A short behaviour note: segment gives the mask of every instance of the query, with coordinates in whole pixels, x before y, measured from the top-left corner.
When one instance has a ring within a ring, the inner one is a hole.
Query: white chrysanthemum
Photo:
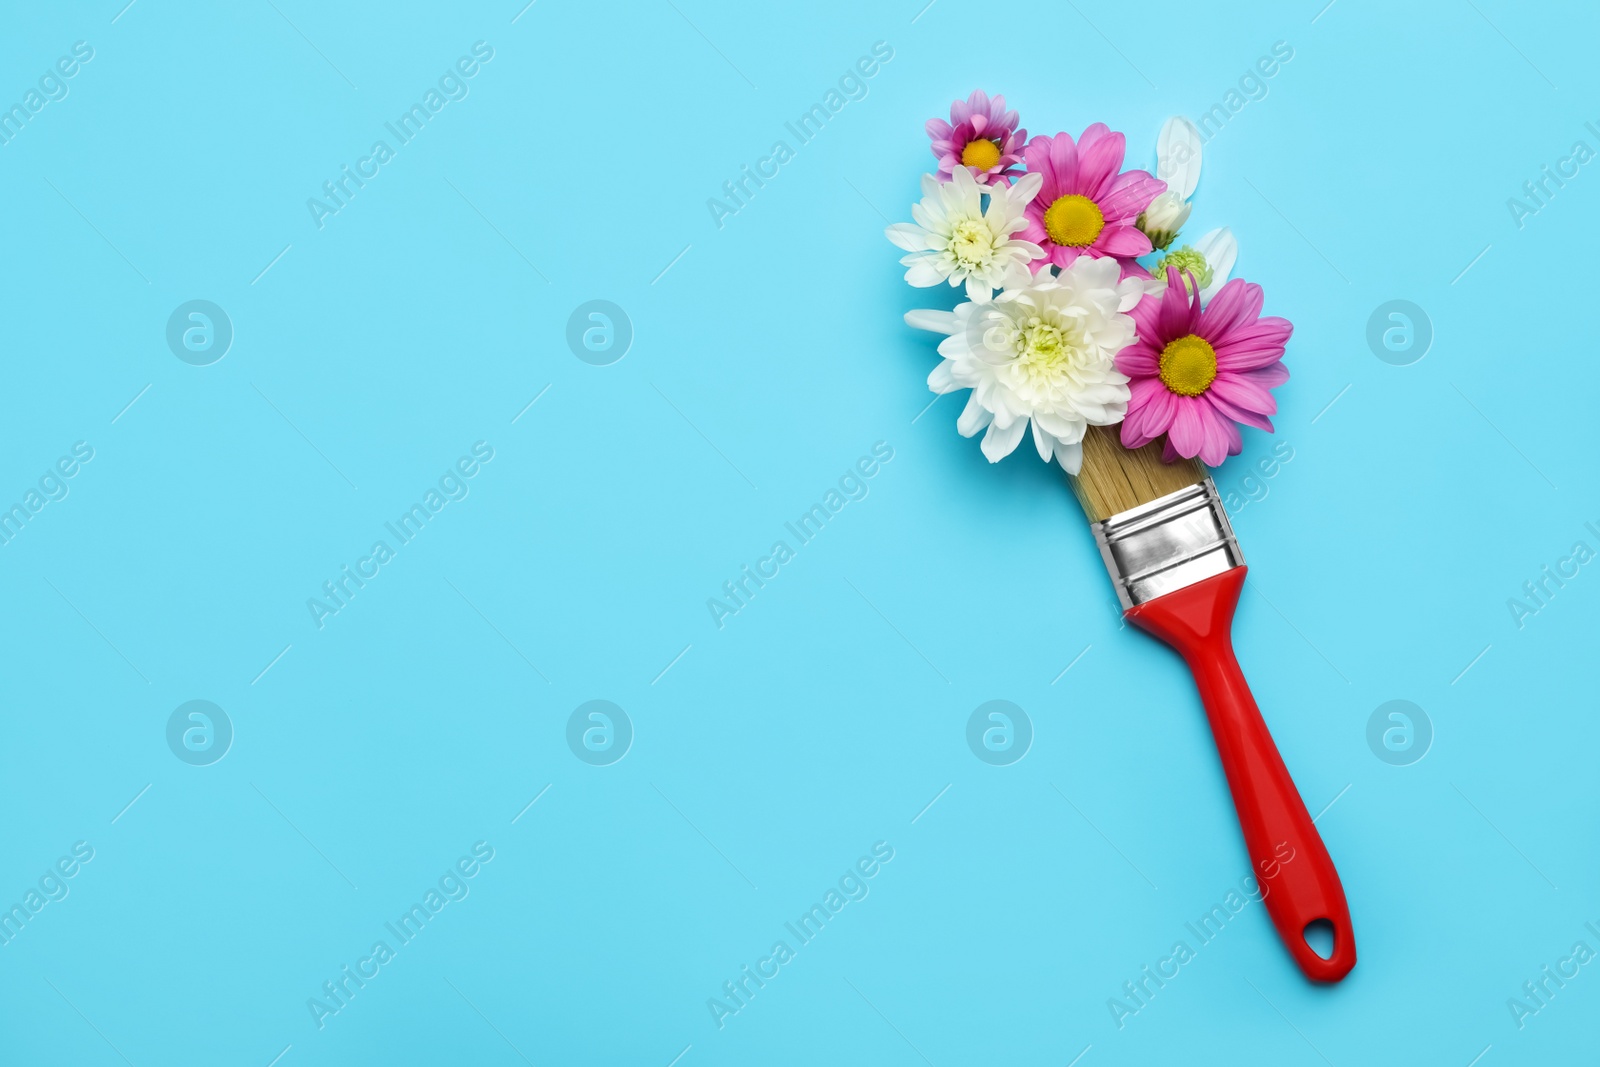
[[[911,253],[900,260],[907,267],[906,282],[917,287],[930,287],[946,280],[952,287],[964,282],[969,301],[987,302],[995,289],[1025,284],[1030,276],[1027,263],[1042,256],[1044,251],[1036,244],[1011,237],[1026,225],[1023,208],[1037,195],[1043,179],[1039,174],[1024,175],[1011,185],[980,186],[967,168],[957,167],[948,182],[941,183],[930,174],[922,178],[923,199],[911,209],[915,222],[890,225],[884,233],[893,243]],[[986,208],[981,204],[984,194],[990,199]]]
[[[973,390],[956,426],[968,438],[987,427],[981,448],[992,463],[1013,452],[1031,422],[1034,443],[1042,460],[1056,459],[1067,472],[1077,475],[1082,465],[1082,441],[1088,425],[1113,425],[1124,419],[1130,395],[1129,379],[1115,369],[1114,356],[1135,339],[1135,322],[1128,313],[1144,295],[1145,287],[1139,279],[1120,280],[1121,269],[1115,258],[1082,256],[1054,277],[1046,269],[1025,287],[1008,289],[991,303],[962,303],[953,312],[913,311],[906,314],[907,324],[949,335],[938,345],[943,361],[927,378],[931,390],[941,394],[965,388]]]

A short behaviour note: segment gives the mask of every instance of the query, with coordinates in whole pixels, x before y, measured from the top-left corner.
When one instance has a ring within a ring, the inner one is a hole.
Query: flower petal
[[[1055,456],[1057,461],[1067,473],[1076,476],[1081,472],[1082,462],[1082,442],[1064,443],[1058,440],[1055,444]]]
[[[1157,375],[1159,368],[1159,355],[1153,347],[1141,342],[1135,342],[1118,353],[1115,358],[1115,365],[1118,371],[1130,377],[1144,377]],[[908,312],[906,318],[909,325],[920,325],[911,321],[912,314],[923,314],[915,312]],[[927,329],[935,327],[923,326],[921,328]]]
[[[1175,397],[1175,410],[1169,429],[1169,440],[1179,455],[1188,458],[1197,457],[1205,441],[1205,429],[1202,422],[1199,399],[1194,397]]]
[[[1240,374],[1224,373],[1219,373],[1207,391],[1207,395],[1227,405],[1231,410],[1232,417],[1237,418],[1238,411],[1263,415],[1273,415],[1277,409],[1276,401],[1270,390],[1257,381]]]
[[[1094,198],[1108,221],[1117,220],[1133,221],[1159,195],[1166,190],[1166,184],[1143,171],[1135,170],[1118,175],[1101,194]]]
[[[1197,454],[1203,464],[1210,467],[1220,466],[1228,456],[1242,451],[1242,439],[1237,426],[1201,397],[1196,399],[1195,409],[1201,425],[1201,443]]]
[[[1121,167],[1125,156],[1125,135],[1113,132],[1103,123],[1095,123],[1086,129],[1079,141],[1078,186],[1077,191],[1094,199],[1107,189]]]
[[[1040,191],[1044,177],[1036,172],[1024,175],[1009,187],[1009,198],[1012,203],[1018,205],[1025,205],[1034,201]]]
[[[913,309],[905,313],[904,320],[910,327],[949,335],[955,333],[957,326],[957,318],[954,312],[930,309]]]
[[[1054,440],[1044,429],[1036,418],[1032,422],[1032,436],[1038,453],[1041,459],[1047,462],[1051,460],[1054,448]]]
[[[1194,248],[1203,255],[1212,272],[1212,282],[1201,291],[1202,302],[1207,304],[1228,279],[1237,258],[1237,241],[1229,229],[1224,227],[1208,232],[1195,243]]]
[[[1185,200],[1193,196],[1199,180],[1201,167],[1201,137],[1194,124],[1181,115],[1168,118],[1159,136],[1157,145],[1158,161],[1157,176],[1166,181],[1169,187]]]
[[[1129,447],[1137,447],[1169,431],[1176,409],[1176,398],[1159,379],[1151,377],[1138,379],[1131,383],[1128,414],[1123,423],[1123,443]]]
[[[1292,334],[1293,326],[1286,320],[1275,317],[1268,317],[1231,332],[1223,342],[1214,344],[1220,370],[1251,370],[1266,366],[1281,359],[1287,342]]]
[[[981,450],[991,463],[997,462],[1014,451],[1027,428],[1028,420],[1025,416],[1014,419],[1007,427],[1001,427],[998,422],[991,423],[981,443]]]
[[[1153,246],[1148,236],[1134,226],[1124,225],[1107,225],[1095,242],[1093,247],[1102,254],[1115,257],[1131,258],[1147,254],[1153,251]]]
[[[1134,319],[1138,340],[1135,344],[1149,345],[1152,354],[1157,354],[1167,341],[1172,340],[1159,332],[1159,321],[1165,295],[1165,279],[1162,279],[1162,289],[1158,292],[1149,293],[1133,307],[1129,314]]]
[[[1290,373],[1287,367],[1282,363],[1278,362],[1265,367],[1238,374],[1237,376],[1248,378],[1264,388],[1273,389],[1289,379]]]
[[[1271,419],[1265,415],[1236,408],[1223,399],[1212,388],[1206,395],[1215,410],[1224,418],[1238,424],[1248,425],[1267,432],[1272,432],[1274,428]]]
[[[1051,139],[1041,135],[1026,143],[1023,149],[1024,166],[1028,172],[1038,173],[1042,176],[1046,196],[1054,199],[1059,183],[1054,165],[1050,158],[1050,149]]]
[[[993,419],[993,414],[982,406],[975,389],[969,397],[968,401],[958,419],[957,426],[958,432],[964,437],[972,437],[979,431],[990,425]]]
[[[930,255],[907,256],[901,261],[908,267],[905,277],[906,282],[910,285],[918,288],[935,286],[945,279],[945,275],[937,269],[937,258]]]
[[[1160,311],[1156,332],[1164,343],[1196,332],[1195,307],[1191,303],[1183,282],[1176,268],[1169,267],[1167,271],[1168,277],[1168,288],[1161,298]]]
[[[1070,135],[1062,133],[1048,140],[1048,154],[1059,187],[1076,187],[1079,164],[1076,145]]]
[[[913,223],[895,223],[885,229],[885,236],[897,246],[911,252],[925,251],[931,247],[927,239],[928,233],[924,228]]]
[[[1254,322],[1260,315],[1265,297],[1260,286],[1238,279],[1231,279],[1212,298],[1203,315],[1201,324],[1205,337],[1215,346],[1228,341],[1230,332]]]

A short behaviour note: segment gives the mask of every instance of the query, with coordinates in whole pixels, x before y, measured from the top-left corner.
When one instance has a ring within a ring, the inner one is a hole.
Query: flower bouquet
[[[952,311],[916,310],[905,315],[909,325],[947,335],[927,384],[935,393],[972,390],[956,426],[965,437],[985,431],[981,448],[992,463],[1013,452],[1029,428],[1040,457],[1078,475],[1088,427],[1120,425],[1120,442],[1130,449],[1163,438],[1163,459],[1196,458],[1211,467],[1242,450],[1241,425],[1272,431],[1273,389],[1289,377],[1281,358],[1293,328],[1286,319],[1262,316],[1262,288],[1230,276],[1238,246],[1227,227],[1212,230],[1193,243],[1173,247],[1191,212],[1200,174],[1202,141],[1194,125],[1180,116],[1168,120],[1158,137],[1156,174],[1125,168],[1125,136],[1095,122],[1076,139],[1067,133],[1029,138],[1003,97],[977,91],[925,125],[938,168],[922,178],[922,199],[912,207],[913,222],[888,226],[887,237],[905,251],[906,281],[914,287],[964,286],[966,299]]]

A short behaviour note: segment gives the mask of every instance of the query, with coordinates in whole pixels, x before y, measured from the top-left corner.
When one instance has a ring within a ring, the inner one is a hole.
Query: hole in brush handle
[[[1334,955],[1336,931],[1333,922],[1326,918],[1317,918],[1306,924],[1301,933],[1306,943],[1322,960],[1330,960]]]

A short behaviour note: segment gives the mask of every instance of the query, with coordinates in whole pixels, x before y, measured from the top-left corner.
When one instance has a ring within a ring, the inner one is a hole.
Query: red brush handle
[[[1344,978],[1356,963],[1356,951],[1347,903],[1338,874],[1268,731],[1233,653],[1230,625],[1247,570],[1241,566],[1126,610],[1125,617],[1179,651],[1192,671],[1212,729],[1266,908],[1292,957],[1309,978],[1330,983]],[[1335,937],[1333,955],[1325,960],[1306,943],[1305,928],[1316,919],[1331,923]]]

